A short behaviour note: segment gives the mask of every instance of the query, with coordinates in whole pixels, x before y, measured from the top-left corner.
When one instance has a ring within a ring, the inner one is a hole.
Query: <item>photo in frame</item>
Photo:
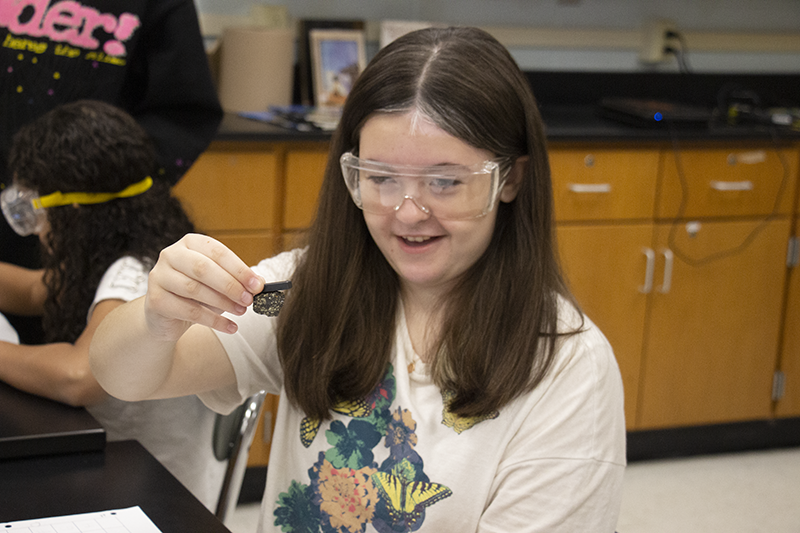
[[[297,60],[297,69],[295,77],[295,101],[303,105],[310,106],[316,105],[314,94],[312,55],[310,36],[311,31],[324,29],[353,30],[365,31],[365,24],[363,20],[351,19],[347,20],[335,19],[300,19],[298,23]]]
[[[314,100],[317,107],[339,108],[343,105],[356,79],[366,66],[366,56],[364,32],[360,30],[315,29],[310,31],[310,39],[313,74]]]

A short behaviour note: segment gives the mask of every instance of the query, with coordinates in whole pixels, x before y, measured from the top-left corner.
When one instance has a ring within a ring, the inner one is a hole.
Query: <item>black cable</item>
[[[775,128],[769,129],[773,143],[783,171],[782,177],[773,208],[743,240],[740,244],[726,250],[722,250],[697,259],[691,258],[678,247],[675,241],[678,224],[683,218],[688,200],[688,185],[681,161],[677,135],[673,124],[669,124],[672,143],[677,173],[681,188],[681,199],[678,212],[673,220],[668,237],[668,247],[677,257],[690,266],[698,267],[739,253],[748,247],[759,233],[765,228],[767,224],[779,215],[780,204],[788,182],[790,171],[784,155],[780,150],[780,145]]]
[[[664,52],[673,54],[678,62],[679,70],[683,73],[687,74],[691,72],[687,57],[688,53],[688,47],[684,37],[680,32],[674,31],[667,31],[664,37],[668,40],[674,39],[677,40],[679,46],[676,48],[672,45],[665,47]]]

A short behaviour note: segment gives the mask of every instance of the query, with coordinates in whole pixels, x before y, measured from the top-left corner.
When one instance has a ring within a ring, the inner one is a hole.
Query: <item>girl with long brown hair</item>
[[[104,322],[92,346],[93,368],[104,388],[123,398],[157,397],[197,392],[213,409],[229,410],[254,390],[264,389],[281,396],[262,514],[261,531],[614,531],[626,454],[621,379],[609,342],[575,304],[560,273],[554,245],[552,195],[543,124],[527,81],[505,48],[485,32],[472,28],[425,29],[402,37],[380,51],[356,81],[333,139],[317,213],[305,247],[265,260],[251,270],[220,243],[193,234],[164,251],[152,274],[148,296],[117,310]],[[264,317],[247,308],[264,283],[291,279],[285,305],[277,318]]]

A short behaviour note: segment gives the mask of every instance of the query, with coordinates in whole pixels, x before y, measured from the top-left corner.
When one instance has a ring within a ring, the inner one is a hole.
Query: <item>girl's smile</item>
[[[380,215],[364,211],[365,221],[374,240],[400,278],[401,284],[405,289],[423,289],[439,295],[448,289],[486,250],[493,234],[497,210],[493,209],[484,216],[463,220],[439,220],[434,209],[426,212],[411,198],[406,198],[395,211]],[[393,165],[434,166],[443,165],[474,165],[495,157],[491,152],[476,148],[447,133],[423,118],[415,110],[401,114],[378,114],[368,119],[361,131],[358,157]]]

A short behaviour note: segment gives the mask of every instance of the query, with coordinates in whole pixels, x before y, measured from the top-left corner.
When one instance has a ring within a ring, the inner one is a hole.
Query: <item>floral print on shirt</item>
[[[363,533],[369,524],[380,533],[396,533],[416,531],[423,525],[427,508],[453,494],[449,487],[430,481],[425,473],[423,460],[415,450],[418,440],[415,421],[411,412],[401,407],[391,408],[396,392],[393,368],[390,364],[383,380],[364,401],[341,403],[333,410],[352,418],[346,423],[340,420],[332,420],[324,434],[330,448],[319,453],[317,462],[308,470],[309,480],[307,484],[294,480],[278,498],[274,524],[286,533]],[[321,423],[307,418],[301,422],[300,441],[308,448],[317,437]],[[373,451],[382,440],[390,455],[378,466]]]

